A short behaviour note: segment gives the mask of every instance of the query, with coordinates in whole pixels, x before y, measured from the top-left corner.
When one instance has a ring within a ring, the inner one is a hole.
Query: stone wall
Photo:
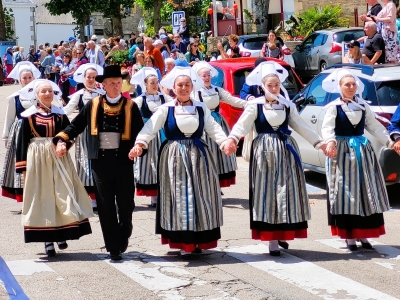
[[[299,14],[305,10],[312,8],[315,6],[324,6],[329,4],[333,6],[339,4],[342,9],[342,16],[349,19],[349,26],[355,26],[354,13],[354,8],[358,8],[358,15],[365,14],[367,11],[367,5],[365,0],[351,0],[353,1],[345,0],[334,0],[336,1],[328,0],[294,0],[295,10],[295,14]],[[364,24],[359,19],[359,25]]]

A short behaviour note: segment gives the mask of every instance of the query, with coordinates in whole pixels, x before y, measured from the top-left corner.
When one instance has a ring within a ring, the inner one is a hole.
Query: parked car
[[[246,35],[240,36],[238,44],[242,57],[259,57],[263,45],[267,40],[269,34],[255,34],[253,35]],[[284,61],[288,63],[293,69],[295,66],[291,51],[284,43],[282,39],[279,36],[278,38],[281,43],[284,54]]]
[[[246,77],[254,68],[256,57],[243,58],[239,58],[220,60],[210,62],[211,65],[216,68],[218,72],[218,76],[212,78],[212,84],[225,89],[235,96],[239,97],[240,92]],[[285,88],[286,88],[291,99],[302,89],[303,85],[301,81],[289,64],[281,60],[270,58],[266,59],[269,60],[276,61],[287,69],[289,73],[289,76],[283,84]],[[228,104],[222,102],[220,105],[220,112],[226,119],[231,129],[242,113],[244,109],[233,107]]]
[[[371,109],[378,115],[390,120],[397,107],[400,102],[400,66],[395,65],[378,65],[372,66],[352,65],[346,64],[346,66],[351,68],[354,74],[358,76],[365,86],[362,98],[369,102]],[[338,67],[343,67],[343,63],[328,68],[315,77],[299,94],[295,96],[293,100],[300,110],[300,115],[317,133],[321,135],[321,127],[325,113],[324,106],[330,102],[336,100],[340,95],[328,93],[322,89],[322,81],[332,72]],[[396,183],[400,182],[400,158],[395,151],[386,148],[365,130],[365,135],[371,143],[379,160],[387,184]],[[325,162],[326,158],[321,150],[316,150],[303,138],[299,135],[293,132],[293,136],[297,141],[300,151],[304,168],[325,174]],[[382,120],[378,119],[387,129],[389,123]]]
[[[335,28],[316,31],[311,34],[300,44],[295,47],[296,51],[292,55],[294,60],[296,72],[301,76],[305,76],[316,75],[330,65],[337,64],[342,62],[342,42],[349,42],[352,40],[356,40],[366,35],[362,27],[351,27],[349,28]]]

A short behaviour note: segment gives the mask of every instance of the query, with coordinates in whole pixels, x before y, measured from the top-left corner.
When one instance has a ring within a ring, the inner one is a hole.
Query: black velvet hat
[[[109,78],[122,78],[123,76],[121,73],[121,67],[117,65],[112,65],[104,68],[104,72],[103,75],[100,75],[96,76],[95,80],[100,83],[103,82],[104,79]]]

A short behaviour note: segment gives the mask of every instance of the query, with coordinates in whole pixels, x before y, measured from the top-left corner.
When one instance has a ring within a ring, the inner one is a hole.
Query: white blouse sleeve
[[[257,104],[251,104],[247,106],[237,122],[232,129],[231,134],[230,132],[229,138],[232,138],[238,143],[241,137],[242,137],[248,134],[251,129],[254,123],[257,118]]]
[[[168,113],[169,106],[163,105],[162,104],[145,124],[141,131],[139,133],[136,139],[135,144],[141,143],[141,144],[145,145],[145,148],[147,148],[149,143],[152,139],[156,137],[160,129],[164,126]]]
[[[211,115],[211,111],[204,105],[203,104],[204,116],[204,129],[208,136],[219,145],[221,145],[227,138],[227,137],[222,128],[215,120]]]
[[[337,114],[337,109],[336,105],[332,105],[328,107],[327,107],[325,115],[322,124],[321,132],[324,142],[327,143],[333,141],[336,143],[335,130],[334,132],[335,126],[335,122]]]
[[[224,89],[222,88],[217,88],[219,93],[220,101],[224,102],[234,107],[242,108],[246,107],[247,103],[248,102],[237,97],[232,96],[231,94]]]
[[[9,135],[9,133],[13,123],[14,123],[16,116],[16,111],[15,96],[11,96],[10,98],[9,96],[6,114],[3,129],[3,140],[7,140]]]
[[[322,142],[322,138],[302,119],[298,112],[296,107],[291,105],[290,108],[289,118],[288,122],[289,126],[293,129],[317,149],[318,149]]]
[[[79,101],[81,94],[77,94],[77,93],[71,96],[69,101],[67,105],[63,108],[64,111],[67,116],[71,115],[77,108],[79,103]]]
[[[369,105],[365,105],[366,112],[365,121],[365,129],[381,143],[387,147],[391,147],[392,142],[389,134],[385,128],[375,117],[375,113],[371,111]]]
[[[141,96],[136,97],[133,101],[137,104],[137,105],[139,109],[141,109],[143,104],[143,97]]]

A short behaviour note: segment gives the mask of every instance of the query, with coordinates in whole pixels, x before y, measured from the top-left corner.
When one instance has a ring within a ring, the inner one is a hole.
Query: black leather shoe
[[[127,240],[123,240],[121,244],[120,252],[123,253],[126,251],[129,243],[129,239],[125,239]]]
[[[46,244],[45,242],[45,252],[48,256],[49,257],[54,257],[56,255],[56,251],[55,250],[54,245],[53,243],[49,244]]]
[[[269,254],[272,256],[280,256],[280,251],[278,250],[274,250],[276,251],[269,251]]]
[[[198,248],[194,248],[196,249],[191,253],[194,254],[202,254],[202,250]]]
[[[116,261],[122,260],[122,257],[120,253],[118,252],[111,252],[109,256],[111,260]]]
[[[346,239],[346,243],[348,250],[353,251],[357,251],[358,249],[357,245],[356,244],[352,245],[349,245]]]
[[[373,249],[372,245],[368,242],[363,242],[360,240],[362,247],[362,248],[371,250],[372,249]]]
[[[68,248],[68,245],[65,241],[61,243],[57,243],[58,247],[60,250],[64,250]]]
[[[289,249],[289,244],[285,241],[279,241],[278,239],[278,245],[284,249]]]

